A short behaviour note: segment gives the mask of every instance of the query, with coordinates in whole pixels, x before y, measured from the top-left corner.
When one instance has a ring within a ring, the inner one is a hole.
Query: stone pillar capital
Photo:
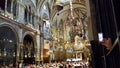
[[[36,30],[37,35],[40,35],[40,31],[38,30]]]

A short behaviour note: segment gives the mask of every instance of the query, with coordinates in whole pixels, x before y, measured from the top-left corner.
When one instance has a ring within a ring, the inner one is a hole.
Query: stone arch
[[[34,34],[29,32],[25,32],[23,35],[23,39],[22,37],[23,40],[26,35],[30,35],[32,38],[34,42],[36,42],[35,35]],[[36,43],[35,44],[36,46]]]
[[[32,0],[24,0],[21,2],[25,5],[33,7],[32,8],[32,10],[36,11],[35,10],[36,6]]]
[[[25,17],[24,18],[26,22],[26,24],[29,24],[27,22],[32,23],[30,24],[34,25],[34,19],[36,11],[36,8],[32,6],[34,5],[32,4],[25,4],[24,7],[24,13]],[[31,17],[32,17],[32,18],[31,19]]]
[[[23,37],[23,56],[24,54],[23,59],[24,60],[23,63],[31,63],[29,64],[34,63],[35,63],[35,54],[36,50],[35,52],[36,48],[35,50],[36,46],[36,43],[34,35],[28,32],[26,32]],[[28,60],[29,60],[29,61],[28,62]]]
[[[17,43],[18,41],[19,43],[19,37],[16,29],[12,26],[8,24],[1,24],[0,27],[6,27],[11,29],[15,35]]]
[[[3,62],[6,64],[8,64],[16,62],[17,61],[16,57],[17,59],[17,48],[19,47],[18,44],[19,38],[16,30],[14,30],[16,29],[11,26],[6,24],[4,24],[0,26],[0,37],[1,35],[0,40],[0,52],[1,56],[0,57],[3,59],[0,60],[0,64],[3,64]]]

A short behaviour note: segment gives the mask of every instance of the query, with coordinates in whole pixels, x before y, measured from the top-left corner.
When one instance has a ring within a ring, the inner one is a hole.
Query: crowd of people
[[[20,63],[16,66],[15,66],[12,64],[7,65],[3,66],[0,67],[1,68],[91,68],[90,65],[90,63],[86,61],[82,61],[70,62],[65,62],[61,61],[63,62],[55,62],[51,63],[37,64],[26,64]]]

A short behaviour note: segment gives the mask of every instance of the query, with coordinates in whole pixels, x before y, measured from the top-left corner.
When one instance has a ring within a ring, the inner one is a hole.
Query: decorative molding
[[[0,14],[0,18],[1,18],[9,22],[10,23],[17,25],[18,27],[32,32],[36,32],[36,30],[30,27],[28,27],[25,25],[21,23],[7,17],[8,16],[4,17],[6,16]]]

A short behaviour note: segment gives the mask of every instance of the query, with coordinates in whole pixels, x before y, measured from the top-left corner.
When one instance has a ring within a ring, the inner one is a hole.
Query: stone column
[[[40,38],[40,56],[41,64],[43,61],[43,54],[44,42],[44,34],[43,36],[44,32],[44,22],[42,20],[40,30],[41,33]]]
[[[26,21],[28,25],[29,21],[29,16],[28,9],[26,14],[27,16],[27,21]]]
[[[40,62],[40,34],[39,30],[37,30],[36,39],[36,46],[37,44],[36,49],[36,55],[35,60],[36,58],[36,63],[39,64]]]
[[[17,55],[19,56],[19,61],[22,62],[23,62],[23,36],[22,31],[23,33],[22,29],[19,29],[18,32],[19,39],[18,46],[19,44],[18,48],[19,47],[17,51]]]
[[[5,15],[7,12],[7,0],[5,0]]]
[[[15,8],[16,12],[15,14],[17,15],[15,15],[16,19],[15,17],[16,21],[18,18],[18,14],[19,8],[19,4],[16,0],[15,2],[17,2],[16,5],[16,10]]]
[[[24,14],[25,12],[24,7],[25,9],[24,5],[23,5],[21,0],[17,2],[17,21],[19,21],[19,22],[24,24],[25,23],[24,20]]]
[[[20,57],[19,53],[20,49],[19,50],[20,46],[19,48],[20,44],[20,43],[17,42],[16,45],[16,62],[20,61],[19,60],[19,55]]]
[[[40,50],[40,59],[42,63],[43,61],[43,54],[44,42],[44,38],[42,37],[40,37],[40,47],[41,45]]]
[[[30,13],[30,22],[32,25],[32,13]]]
[[[13,13],[13,1],[15,0],[11,0],[11,8],[10,12]]]
[[[23,62],[23,55],[24,57],[23,52],[23,43],[21,42],[19,42],[20,50],[20,59],[19,59],[22,64]]]
[[[35,26],[35,17],[33,13],[32,18],[32,24],[35,28],[34,24]],[[38,27],[38,29],[39,29],[39,28]]]

